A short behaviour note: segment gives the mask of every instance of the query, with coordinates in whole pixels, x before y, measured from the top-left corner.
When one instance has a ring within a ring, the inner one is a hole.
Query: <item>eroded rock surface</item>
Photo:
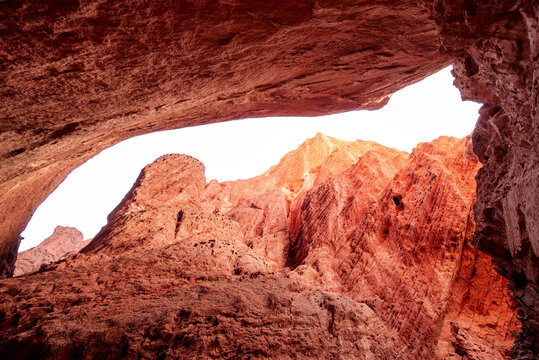
[[[484,103],[473,136],[474,150],[483,164],[477,175],[477,200],[474,210],[477,223],[477,229],[473,244],[493,258],[498,272],[510,280],[510,286],[521,309],[519,316],[522,323],[522,331],[515,350],[519,358],[539,359],[539,255],[539,163],[538,158],[539,148],[538,113],[539,99],[539,3],[535,1],[505,1],[469,3],[468,11],[462,11],[460,2],[438,1],[434,11],[437,25],[440,30],[442,45],[449,51],[460,50],[463,54],[455,63],[456,84],[464,98]]]
[[[78,251],[87,245],[88,241],[83,241],[83,234],[75,228],[69,227],[57,226],[51,236],[47,238],[41,243],[35,247],[18,254],[14,274],[16,276],[36,271],[42,266],[62,259]]]
[[[36,208],[72,170],[102,150],[124,139],[149,132],[242,118],[278,115],[319,115],[354,109],[373,109],[381,107],[396,90],[418,81],[449,64],[451,57],[439,53],[438,34],[428,12],[412,0],[400,1],[397,6],[388,6],[387,0],[346,2],[294,0],[211,1],[147,2],[93,0],[84,2],[30,1],[2,1],[0,9],[0,120],[0,216],[3,222],[0,232],[0,257],[5,259]]]
[[[70,171],[103,149],[123,139],[152,131],[247,117],[290,114],[311,115],[382,106],[392,92],[422,78],[451,62],[455,64],[456,83],[464,97],[485,103],[474,136],[474,150],[485,167],[479,170],[476,208],[477,230],[474,245],[495,259],[499,273],[508,278],[520,306],[523,331],[516,350],[520,357],[538,358],[539,323],[538,266],[537,152],[538,88],[538,2],[533,0],[460,1],[446,0],[399,1],[286,1],[150,2],[105,1],[69,2],[20,0],[0,3],[0,96],[2,100],[0,132],[0,278],[12,276],[21,232],[36,208]]]
[[[38,354],[58,358],[138,357],[163,358],[220,357],[407,359],[430,358],[504,359],[508,356],[518,325],[515,306],[505,288],[507,281],[493,271],[487,256],[472,248],[469,241],[475,226],[471,212],[475,188],[473,177],[480,165],[472,151],[470,139],[442,138],[420,145],[410,154],[369,142],[345,142],[320,134],[290,153],[260,177],[232,182],[206,184],[203,164],[188,155],[165,155],[146,167],[130,191],[111,214],[105,227],[81,253],[46,267],[36,274],[3,281],[0,287],[0,347],[6,354],[28,359]]]
[[[362,157],[354,166],[323,184],[310,190],[303,201],[298,221],[291,231],[291,247],[289,258],[297,267],[289,276],[311,286],[320,286],[349,296],[358,301],[368,303],[390,326],[391,331],[397,330],[402,349],[410,358],[446,358],[505,359],[513,341],[512,333],[518,329],[514,306],[506,289],[507,282],[495,274],[486,256],[473,249],[470,244],[475,225],[471,208],[475,197],[474,177],[480,165],[472,151],[470,138],[460,139],[442,137],[432,142],[418,145],[408,158],[388,149],[385,153]]]

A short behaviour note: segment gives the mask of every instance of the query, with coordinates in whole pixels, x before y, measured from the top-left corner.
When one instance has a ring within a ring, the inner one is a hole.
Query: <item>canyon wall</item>
[[[231,357],[402,359],[506,359],[513,343],[513,333],[519,330],[515,305],[505,287],[508,281],[494,272],[487,257],[469,245],[475,226],[471,209],[475,191],[474,177],[480,165],[471,149],[471,139],[442,138],[420,145],[410,154],[367,141],[344,142],[318,133],[261,175],[251,179],[220,183],[213,181],[206,184],[203,164],[188,155],[165,155],[143,169],[132,189],[111,213],[107,224],[79,254],[43,268],[37,273],[5,281],[0,289],[0,349],[18,358],[30,358],[37,353],[56,358],[134,357],[186,358],[190,356]]]
[[[474,150],[484,167],[479,171],[475,214],[478,226],[473,244],[495,259],[497,270],[510,280],[510,285],[521,308],[522,334],[519,340],[520,356],[536,357],[539,332],[537,178],[538,30],[539,6],[535,0],[501,0],[485,2],[476,0],[368,1],[181,1],[177,2],[89,1],[39,1],[17,0],[0,3],[0,119],[0,277],[11,277],[21,233],[36,208],[68,173],[101,150],[131,136],[153,131],[240,118],[279,115],[315,115],[362,108],[373,109],[383,105],[394,91],[419,80],[452,62],[455,66],[456,83],[465,98],[484,102],[474,136]]]
[[[459,140],[442,137],[430,143],[419,144],[404,162],[394,154],[379,154],[363,157],[351,168],[321,185],[310,190],[302,204],[298,222],[291,226],[291,245],[290,258],[298,265],[295,271],[310,286],[322,286],[347,295],[360,302],[368,303],[389,326],[389,331],[397,331],[401,348],[394,358],[475,358],[504,359],[512,343],[512,331],[516,331],[516,314],[505,286],[507,282],[493,272],[487,256],[472,248],[470,244],[475,225],[471,208],[475,197],[474,177],[480,165],[472,151],[470,138]]]
[[[236,119],[277,115],[319,115],[357,109],[375,109],[383,106],[395,91],[424,78],[449,64],[450,57],[439,53],[438,34],[428,12],[412,0],[401,1],[395,6],[388,6],[387,1],[313,2],[309,0],[195,1],[102,1],[18,1],[3,1],[0,5],[0,94],[0,198],[0,258],[9,262],[1,262],[0,276],[10,276],[18,238],[37,207],[71,171],[102,150],[124,139],[150,132]]]
[[[461,91],[463,98],[484,103],[473,135],[474,151],[483,165],[477,176],[477,201],[474,208],[477,225],[477,229],[473,242],[474,246],[492,257],[498,272],[510,280],[510,287],[521,309],[519,315],[523,330],[517,342],[519,358],[535,358],[539,357],[539,260],[539,192],[538,130],[539,82],[539,3],[535,1],[506,1],[470,4],[464,13],[461,8],[461,2],[441,1],[435,3],[433,11],[440,34],[442,47],[448,51],[461,50],[454,66],[455,84]]]

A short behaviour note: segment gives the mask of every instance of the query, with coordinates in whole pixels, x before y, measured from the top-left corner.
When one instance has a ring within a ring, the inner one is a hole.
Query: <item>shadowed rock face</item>
[[[447,0],[397,1],[233,1],[201,2],[53,1],[33,2],[23,0],[0,3],[0,96],[2,101],[0,129],[0,277],[12,276],[19,236],[34,210],[70,171],[101,150],[125,138],[147,132],[246,117],[290,114],[311,115],[382,106],[390,93],[424,77],[449,63],[455,63],[456,84],[465,98],[485,103],[474,134],[474,151],[484,166],[479,172],[476,204],[477,230],[473,244],[494,258],[499,272],[508,278],[522,311],[519,316],[523,324],[519,356],[538,357],[537,343],[539,331],[538,254],[537,164],[538,44],[538,3],[532,0],[462,1]]]
[[[188,155],[166,155],[144,168],[133,187],[108,218],[108,223],[80,253],[31,275],[3,281],[0,291],[0,350],[12,357],[31,358],[37,354],[50,358],[93,358],[145,356],[151,358],[219,357],[406,359],[428,358],[445,359],[505,359],[512,345],[512,333],[518,330],[516,310],[505,287],[508,282],[492,270],[488,257],[469,246],[475,225],[471,211],[475,188],[473,178],[480,164],[471,150],[470,137],[461,140],[443,137],[431,143],[421,144],[410,154],[365,141],[345,142],[318,133],[260,176],[246,180],[206,184],[203,164]]]
[[[539,172],[538,149],[539,63],[539,4],[535,1],[503,1],[473,5],[463,14],[459,8],[460,2],[451,3],[446,1],[438,3],[436,21],[439,26],[443,47],[454,50],[467,37],[474,45],[463,48],[463,56],[456,61],[454,73],[456,77],[455,84],[459,87],[464,98],[484,103],[473,136],[474,151],[483,165],[477,176],[477,201],[474,207],[477,227],[473,242],[474,246],[491,256],[498,272],[510,280],[510,286],[521,309],[519,316],[522,323],[522,330],[515,349],[519,358],[539,358],[539,320],[539,207],[538,202]]]

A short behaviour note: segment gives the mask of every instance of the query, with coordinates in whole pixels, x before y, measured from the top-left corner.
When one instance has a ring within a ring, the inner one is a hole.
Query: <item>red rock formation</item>
[[[477,230],[473,242],[475,246],[492,257],[498,272],[510,280],[510,286],[521,309],[519,316],[522,323],[522,331],[515,348],[515,357],[532,359],[539,358],[539,249],[539,215],[538,194],[539,162],[537,157],[539,140],[538,122],[539,118],[539,4],[536,0],[522,1],[468,2],[467,10],[463,11],[461,1],[438,1],[433,11],[439,32],[442,46],[448,51],[457,52],[460,56],[455,65],[456,86],[460,88],[463,98],[484,103],[473,136],[474,150],[483,164],[477,175],[477,201],[474,208],[477,224]]]
[[[0,277],[11,277],[22,230],[36,208],[70,171],[101,150],[125,138],[147,132],[246,117],[295,114],[310,115],[382,106],[392,92],[420,79],[451,62],[455,64],[456,83],[464,97],[485,102],[474,136],[474,150],[484,165],[478,176],[477,202],[475,208],[478,223],[474,244],[494,258],[499,272],[509,279],[521,311],[523,331],[516,350],[519,357],[538,357],[539,323],[538,235],[537,180],[539,172],[537,159],[538,81],[538,3],[533,0],[433,0],[389,2],[385,1],[280,1],[162,2],[103,1],[73,2],[19,0],[0,3],[0,95],[3,105],[0,111],[0,193]]]
[[[88,244],[88,241],[83,241],[83,234],[75,228],[69,227],[57,226],[51,236],[47,238],[37,246],[28,250],[18,253],[14,274],[16,276],[36,271],[42,266],[62,259],[78,251]]]
[[[354,142],[343,141],[318,133],[315,137],[306,141],[297,149],[285,155],[280,162],[261,175],[247,180],[240,180],[219,184],[215,182],[210,183],[205,192],[204,201],[211,205],[210,211],[226,215],[239,223],[243,231],[244,241],[254,248],[260,250],[262,254],[276,262],[281,268],[287,264],[289,237],[288,224],[296,215],[305,194],[312,186],[324,182],[334,174],[338,174],[352,165],[363,155],[373,153],[381,153],[391,151],[374,142],[358,140]]]
[[[420,144],[405,162],[401,157],[390,153],[380,159],[363,157],[354,167],[308,192],[302,204],[298,222],[291,229],[291,246],[289,257],[296,268],[291,276],[304,284],[318,286],[347,295],[358,301],[368,303],[389,325],[389,331],[397,331],[402,353],[396,357],[425,358],[460,358],[465,355],[474,359],[504,359],[512,343],[512,333],[518,329],[514,308],[507,293],[503,291],[507,283],[492,270],[486,256],[472,249],[469,243],[475,226],[471,209],[474,199],[474,176],[480,164],[472,152],[469,138],[459,140],[442,137],[431,143]]]
[[[150,358],[164,357],[181,358],[203,356],[235,358],[264,357],[281,358],[342,356],[362,359],[390,357],[393,337],[379,318],[368,306],[320,289],[302,290],[296,281],[273,275],[274,264],[244,244],[239,224],[226,216],[207,212],[201,196],[204,183],[204,167],[190,156],[170,155],[162,157],[144,169],[136,183],[109,218],[109,223],[80,254],[53,265],[32,276],[5,280],[0,290],[0,348],[5,355],[20,358],[44,357],[69,358],[77,355],[86,358],[146,356]],[[383,346],[370,340],[373,331],[387,334]],[[47,312],[60,313],[51,321],[47,320]],[[55,278],[52,288],[46,285],[51,276]]]
[[[508,294],[502,290],[507,283],[491,269],[488,258],[470,246],[469,241],[475,225],[469,212],[474,198],[474,175],[480,163],[470,151],[470,139],[443,138],[418,146],[411,155],[370,142],[344,142],[319,134],[282,158],[281,162],[259,177],[220,184],[212,180],[205,188],[204,166],[190,156],[166,155],[145,168],[128,194],[111,214],[107,225],[81,253],[30,276],[4,281],[0,291],[0,349],[26,359],[38,353],[60,358],[83,357],[189,356],[242,357],[402,358],[504,359],[512,344],[512,333],[518,329],[515,311]],[[51,318],[45,315],[47,311],[56,314]]]
[[[173,243],[185,236],[181,230],[186,222],[193,223],[192,217],[196,216],[196,212],[199,207],[197,201],[205,187],[206,183],[203,164],[190,156],[182,155],[170,155],[161,157],[151,164],[144,168],[130,191],[108,217],[108,222],[84,250],[84,252],[115,254],[121,254],[132,249],[137,250],[162,246]],[[189,228],[188,236],[198,233],[197,229]],[[198,227],[204,227],[204,223],[200,220]],[[237,234],[232,233],[228,238],[233,238]],[[218,222],[216,217],[213,222]]]
[[[4,221],[0,231],[0,254],[5,257],[37,207],[68,173],[101,150],[129,137],[158,130],[177,128],[233,119],[279,115],[319,115],[354,109],[375,109],[385,104],[392,93],[405,86],[416,82],[448,65],[451,58],[438,52],[438,36],[432,17],[414,1],[400,1],[397,6],[388,6],[387,1],[354,1],[346,3],[327,1],[287,0],[272,1],[262,0],[202,2],[189,0],[171,3],[167,1],[137,2],[126,0],[111,2],[96,0],[85,2],[30,1],[23,0],[0,4],[0,94],[1,98],[0,153],[0,216]]]
[[[186,282],[179,275],[174,280],[169,276],[179,268],[169,260],[166,266],[146,252],[143,257],[105,262],[96,267],[80,267],[55,273],[62,276],[56,286],[40,286],[39,281],[50,281],[47,272],[28,279],[27,286],[20,295],[21,301],[17,306],[27,306],[27,311],[3,311],[7,308],[16,309],[13,303],[1,303],[2,315],[10,322],[28,330],[11,335],[3,331],[0,340],[3,356],[22,359],[47,358],[61,359],[82,358],[226,358],[230,359],[269,358],[287,359],[298,358],[351,358],[358,359],[389,358],[392,354],[387,350],[395,343],[391,337],[377,336],[377,342],[372,341],[373,334],[382,333],[385,325],[367,305],[357,303],[347,298],[315,289],[300,292],[298,283],[287,279],[264,276],[257,280],[220,273],[216,280],[201,280]],[[8,279],[0,292],[1,296],[21,288],[15,279]],[[171,260],[186,260],[176,258],[178,252],[170,248],[161,255]],[[103,271],[121,271],[114,276],[102,276]],[[43,317],[54,311],[55,317],[44,322]],[[122,271],[122,265],[128,265],[129,272]],[[78,291],[79,295],[68,295],[72,290]],[[36,290],[32,295],[28,292],[32,287]]]

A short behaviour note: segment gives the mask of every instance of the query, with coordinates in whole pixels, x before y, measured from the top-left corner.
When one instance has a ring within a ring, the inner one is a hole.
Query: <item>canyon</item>
[[[394,92],[453,63],[456,85],[464,98],[484,103],[472,138],[473,150],[483,166],[478,170],[474,216],[476,225],[471,244],[494,260],[495,270],[509,281],[510,290],[519,308],[517,314],[521,330],[515,341],[514,358],[538,358],[539,322],[539,232],[537,137],[539,79],[538,2],[533,0],[473,0],[367,1],[268,1],[256,0],[152,2],[119,0],[49,1],[16,0],[0,2],[0,219],[0,278],[12,277],[21,234],[36,208],[72,170],[102,150],[126,138],[149,132],[242,118],[276,115],[319,115],[357,109],[375,109],[383,106]],[[288,262],[309,261],[309,253],[295,254]],[[307,240],[301,233],[293,233],[299,250]],[[314,220],[300,217],[291,221],[294,227]],[[258,236],[253,238],[253,246],[263,246]],[[319,251],[336,251],[327,243]],[[334,286],[347,286],[340,283],[337,270]],[[305,194],[318,203],[326,200]],[[15,280],[2,280],[3,288]]]
[[[345,142],[318,133],[259,177],[229,182],[206,181],[203,164],[187,155],[165,155],[144,168],[132,188],[109,216],[107,224],[81,252],[49,265],[32,274],[4,281],[0,289],[0,348],[11,358],[112,358],[192,358],[374,358],[505,359],[510,353],[514,335],[519,329],[515,304],[506,288],[508,281],[494,271],[487,256],[470,246],[475,226],[472,207],[475,197],[474,177],[480,165],[472,150],[471,140],[442,137],[432,142],[419,144],[411,154],[366,141]],[[72,236],[74,229],[57,228],[58,237],[68,230]],[[80,246],[64,235],[66,246]]]

